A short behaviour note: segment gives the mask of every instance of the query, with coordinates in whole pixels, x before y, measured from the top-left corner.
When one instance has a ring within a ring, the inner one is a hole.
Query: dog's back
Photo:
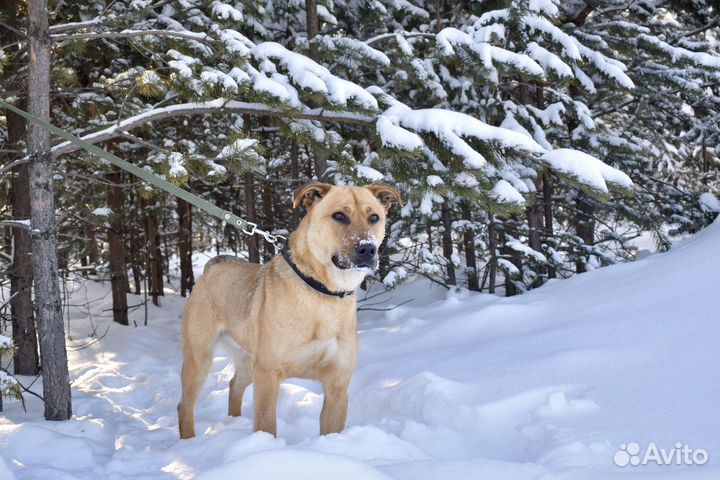
[[[220,255],[214,257],[207,262],[204,267],[203,274],[207,274],[208,270],[214,265],[222,263],[247,263],[246,261],[241,259],[238,257],[230,255]]]

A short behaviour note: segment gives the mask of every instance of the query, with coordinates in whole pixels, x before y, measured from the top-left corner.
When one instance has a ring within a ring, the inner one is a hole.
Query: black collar
[[[324,284],[314,278],[306,275],[301,272],[297,265],[293,262],[289,248],[285,245],[282,250],[282,254],[287,263],[293,270],[305,283],[316,291],[325,295],[334,296],[341,298],[352,295],[356,292],[353,291],[344,291],[338,292],[329,290]]]

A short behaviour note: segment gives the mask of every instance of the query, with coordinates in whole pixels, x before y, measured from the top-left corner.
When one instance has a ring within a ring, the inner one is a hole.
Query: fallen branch
[[[366,126],[374,123],[374,118],[368,115],[344,111],[332,111],[321,108],[294,110],[275,108],[259,103],[253,103],[222,99],[203,102],[179,104],[147,111],[121,121],[112,126],[96,132],[79,137],[88,143],[95,144],[110,140],[121,136],[126,132],[152,122],[174,117],[215,113],[253,114],[257,115],[331,122],[349,123]],[[55,157],[76,151],[81,148],[69,142],[63,142],[53,147],[51,151]]]
[[[4,227],[19,228],[30,230],[31,228],[29,220],[0,220],[0,228]]]
[[[13,169],[18,166],[28,163],[28,159],[26,158],[21,158],[1,167],[0,168],[0,174],[2,174]]]
[[[104,39],[118,39],[139,37],[146,36],[160,36],[182,38],[194,40],[210,45],[211,43],[207,34],[196,32],[183,31],[161,30],[125,30],[118,32],[79,33],[67,34],[56,34],[50,35],[51,40],[57,42]]]

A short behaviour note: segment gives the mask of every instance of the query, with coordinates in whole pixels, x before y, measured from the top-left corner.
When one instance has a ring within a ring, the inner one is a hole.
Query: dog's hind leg
[[[242,404],[243,397],[245,390],[253,381],[251,356],[245,350],[232,340],[228,338],[222,342],[225,348],[231,356],[234,365],[235,371],[229,385],[229,392],[228,415],[233,416],[241,416]]]
[[[177,407],[179,424],[180,438],[185,439],[195,437],[194,418],[195,404],[210,371],[212,362],[214,344],[218,334],[213,328],[197,328],[199,325],[193,325],[193,321],[198,319],[192,315],[199,315],[191,309],[187,309],[185,315],[183,327],[183,346],[184,360],[182,370],[182,397]]]

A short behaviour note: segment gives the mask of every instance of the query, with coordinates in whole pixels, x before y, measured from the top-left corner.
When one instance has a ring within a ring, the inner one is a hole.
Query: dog
[[[364,186],[334,186],[326,183],[312,182],[293,191],[293,209],[303,204],[308,211],[297,227],[289,236],[286,248],[266,264],[252,264],[231,256],[214,257],[206,266],[203,275],[195,286],[185,306],[181,329],[184,359],[182,370],[182,396],[177,408],[180,436],[184,439],[195,437],[194,410],[199,394],[210,370],[214,345],[220,340],[230,353],[236,371],[229,384],[229,416],[240,416],[244,391],[249,384],[254,383],[254,430],[277,435],[276,405],[281,381],[292,376],[321,381],[325,393],[320,422],[320,435],[341,432],[345,425],[348,406],[348,388],[356,362],[358,340],[355,290],[379,264],[378,249],[385,236],[386,215],[394,201],[402,206],[401,196],[396,188],[381,183]]]

